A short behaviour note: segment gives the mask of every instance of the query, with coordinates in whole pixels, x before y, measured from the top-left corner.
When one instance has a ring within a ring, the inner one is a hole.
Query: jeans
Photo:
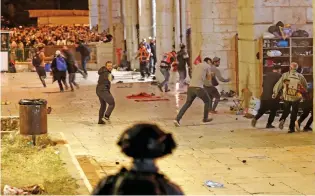
[[[85,74],[87,74],[86,65],[86,63],[90,60],[90,56],[82,56],[81,58],[81,62],[82,68]]]
[[[208,113],[210,100],[209,96],[205,90],[204,88],[194,87],[189,87],[187,93],[187,97],[186,102],[181,109],[178,114],[176,118],[177,121],[179,122],[185,113],[186,111],[191,105],[195,99],[197,97],[198,97],[203,100],[204,104],[204,115],[203,120],[208,120]]]
[[[73,91],[74,89],[73,85],[77,87],[78,89],[79,87],[79,86],[75,81],[76,76],[75,73],[69,73],[69,82],[71,90]]]
[[[312,100],[307,100],[303,102],[303,112],[298,121],[299,125],[307,118],[310,113],[311,113],[311,115],[305,126],[307,128],[311,127],[311,125],[313,121],[313,104]]]
[[[275,118],[277,111],[279,107],[279,100],[275,99],[270,99],[272,100],[261,100],[261,104],[257,114],[255,117],[256,121],[257,120],[265,113],[269,110],[270,110],[269,118],[268,119],[267,124],[271,126]]]
[[[179,82],[182,87],[185,83],[185,80],[187,76],[186,69],[184,70],[178,69],[179,77]]]
[[[109,118],[111,114],[115,107],[115,101],[110,91],[97,91],[97,96],[98,94],[99,100],[101,105],[99,111],[99,121],[101,121],[105,114],[105,117]],[[108,106],[107,111],[106,108],[108,103]],[[104,112],[106,111],[106,113]]]
[[[284,120],[285,121],[288,116],[290,114],[290,125],[289,126],[290,130],[294,130],[295,126],[295,120],[296,122],[299,106],[300,100],[296,101],[284,101],[284,110],[280,119],[280,121]],[[290,109],[291,111],[291,115],[290,113]],[[292,111],[291,108],[291,106],[292,107]]]
[[[152,55],[150,58],[150,62],[149,71],[150,73],[155,74],[156,69],[155,64],[156,66],[156,61],[154,57]]]
[[[220,96],[221,96],[216,87],[212,86],[205,86],[205,90],[206,90],[210,98],[209,111],[215,111],[216,107],[217,107],[220,100]],[[215,99],[214,101],[213,103],[213,99]]]
[[[160,71],[164,77],[164,81],[158,86],[163,87],[165,86],[165,90],[168,90],[168,84],[170,76],[170,70],[167,68],[160,68]]]
[[[145,75],[146,73],[149,78],[150,74],[148,69],[148,65],[147,61],[143,61],[141,62],[140,63],[140,69],[141,77],[143,77],[144,79]]]

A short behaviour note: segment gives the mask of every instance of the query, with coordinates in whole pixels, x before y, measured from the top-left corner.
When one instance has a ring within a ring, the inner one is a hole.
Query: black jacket
[[[67,65],[68,73],[76,73],[78,69],[75,65],[75,59],[73,54],[68,50],[64,50],[63,52],[66,60]]]
[[[77,46],[76,51],[80,52],[81,56],[81,57],[85,57],[90,56],[90,49],[86,46],[81,43],[80,43],[78,47]]]
[[[178,68],[178,70],[186,70],[186,64],[188,64],[188,58],[189,60],[187,52],[184,50],[179,50],[181,51],[177,52]]]
[[[113,77],[110,71],[104,66],[102,67],[98,70],[99,77],[97,87],[97,91],[109,91],[111,87],[111,81],[113,78]]]
[[[282,75],[280,73],[274,72],[270,72],[268,73],[267,73],[263,80],[263,91],[261,96],[261,100],[268,100],[272,99],[273,91],[273,89],[275,85],[281,77]]]

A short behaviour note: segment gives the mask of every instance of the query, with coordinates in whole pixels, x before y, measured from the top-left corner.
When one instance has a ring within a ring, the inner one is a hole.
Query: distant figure
[[[81,65],[83,70],[86,75],[87,75],[87,71],[86,66],[87,63],[90,59],[90,50],[85,44],[84,46],[82,42],[78,42],[77,44],[76,42],[75,48],[76,46],[76,51],[80,52],[81,56]]]
[[[68,73],[69,75],[69,82],[71,90],[72,91],[74,91],[74,87],[75,85],[77,89],[79,89],[79,85],[75,82],[76,74],[76,73],[78,70],[77,66],[75,64],[75,60],[73,54],[69,51],[68,47],[64,46],[62,50],[62,51],[64,55],[66,60]]]
[[[55,57],[52,62],[51,67],[53,75],[53,82],[57,80],[58,81],[59,89],[60,87],[60,92],[64,92],[63,83],[67,91],[68,87],[69,88],[66,82],[66,78],[67,66],[66,59],[62,56],[60,51],[58,49],[55,53]]]
[[[44,52],[44,47],[38,47],[37,51],[32,60],[32,63],[35,68],[40,80],[42,83],[44,87],[46,87],[46,83],[45,80],[47,76],[46,77],[45,64],[45,60],[46,58]]]
[[[126,155],[133,158],[133,164],[130,170],[122,168],[118,174],[107,176],[105,179],[101,180],[91,195],[184,195],[181,189],[176,185],[168,180],[163,174],[159,173],[159,169],[156,164],[156,159],[172,153],[172,152],[176,147],[175,141],[173,140],[172,135],[161,130],[158,126],[150,124],[136,124],[125,131],[121,136],[117,144],[121,147],[122,152]]]

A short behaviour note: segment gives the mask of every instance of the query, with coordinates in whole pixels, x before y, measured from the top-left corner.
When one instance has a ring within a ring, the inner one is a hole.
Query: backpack
[[[36,67],[40,66],[41,62],[41,60],[39,54],[41,53],[36,53],[33,58],[32,61],[33,66]]]
[[[56,60],[56,66],[58,71],[66,71],[67,69],[67,65],[65,59],[61,57],[57,57]]]
[[[298,97],[300,85],[300,82],[301,84],[300,79],[298,73],[294,72],[290,72],[288,76],[288,78],[286,82],[285,83],[286,92],[285,90],[285,96],[296,97]]]

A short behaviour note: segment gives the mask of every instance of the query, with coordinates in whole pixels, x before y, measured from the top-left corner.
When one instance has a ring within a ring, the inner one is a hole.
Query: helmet
[[[136,124],[125,131],[121,136],[117,144],[121,147],[123,153],[130,157],[137,159],[152,159],[164,156],[171,153],[176,147],[175,141],[173,139],[172,135],[161,130],[157,125],[151,124]]]

